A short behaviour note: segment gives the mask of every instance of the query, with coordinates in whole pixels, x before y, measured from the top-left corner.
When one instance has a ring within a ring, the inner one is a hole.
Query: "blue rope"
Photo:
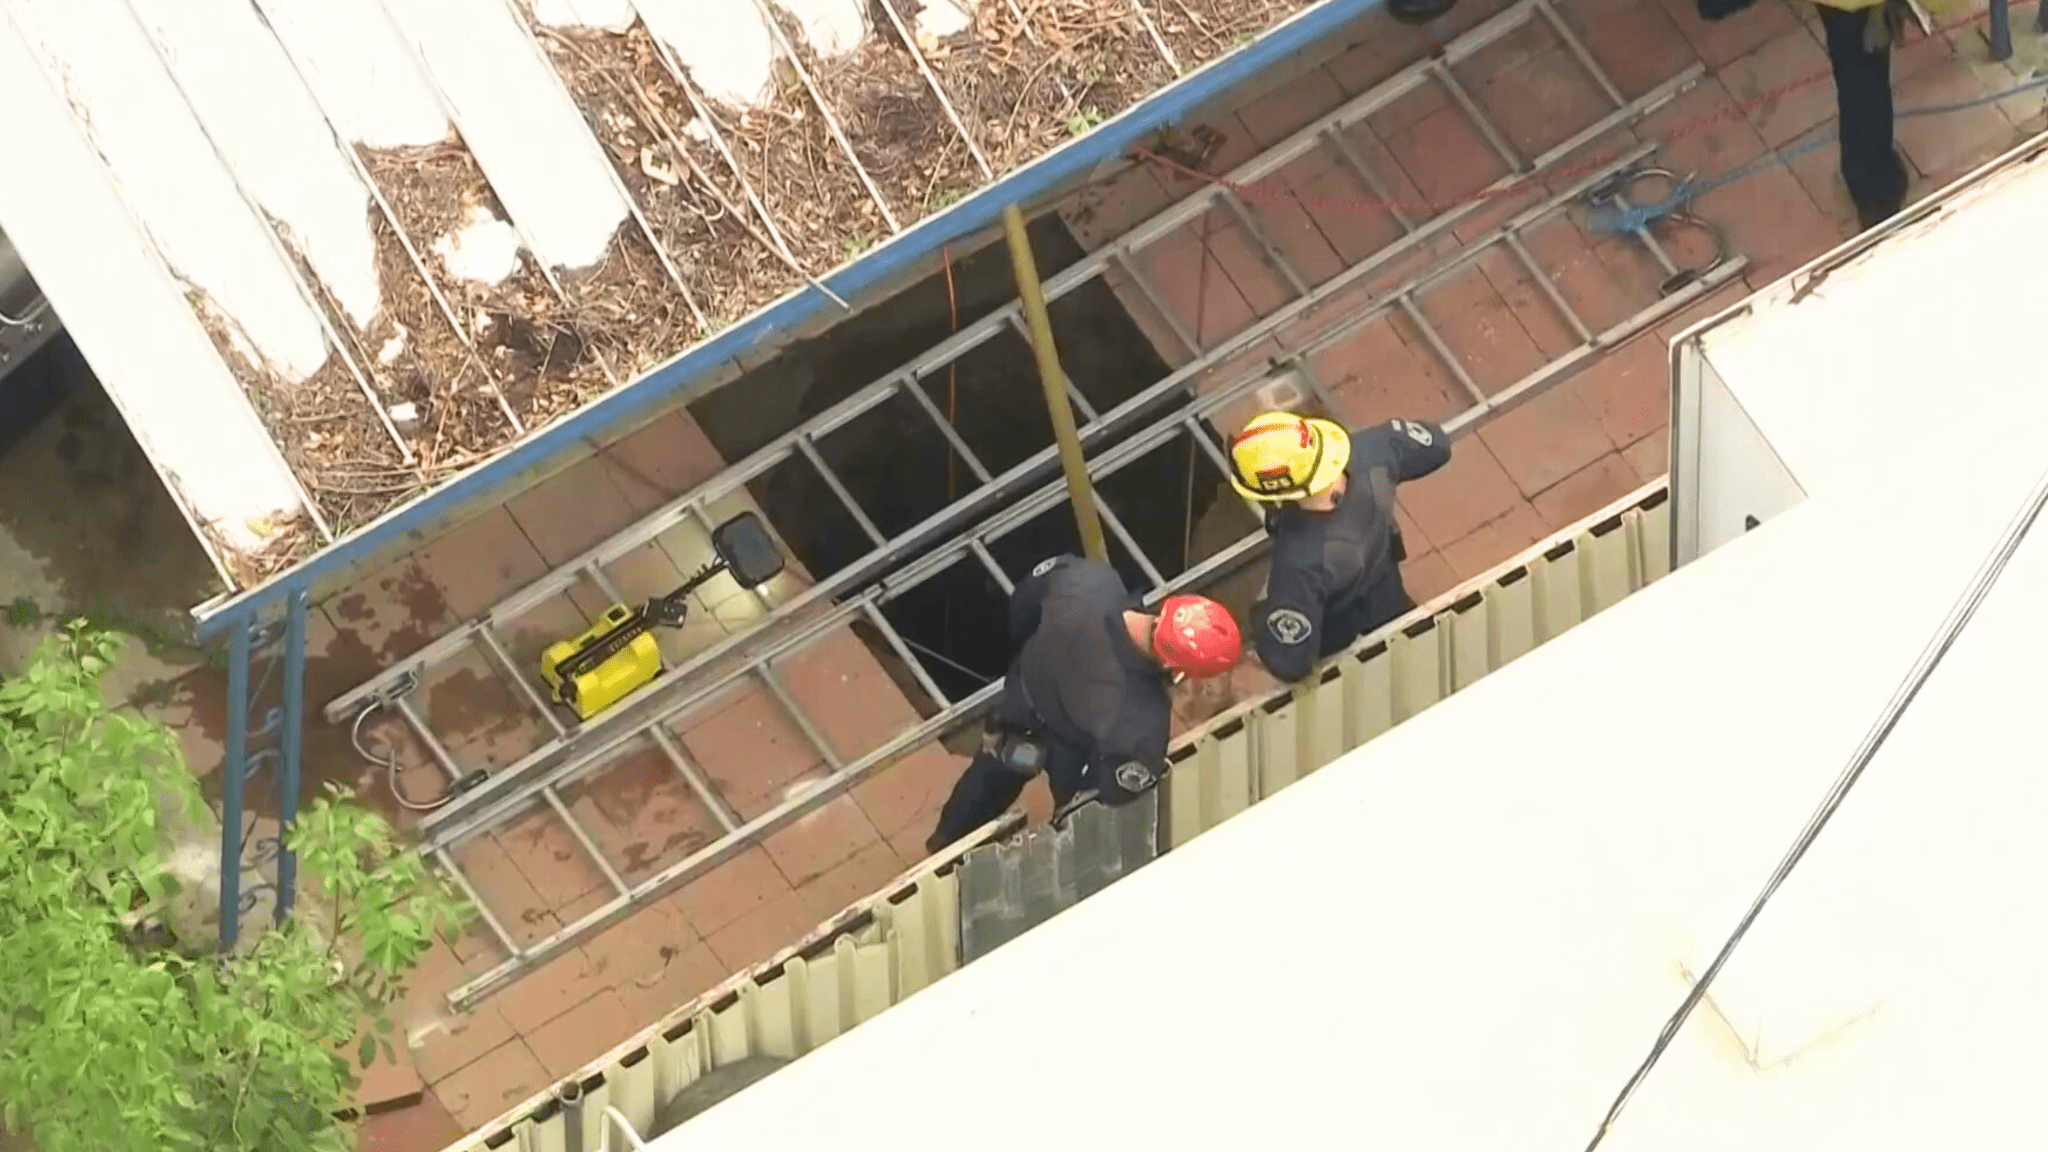
[[[1791,149],[1768,152],[1756,159],[1719,175],[1705,179],[1679,182],[1669,196],[1659,202],[1622,209],[1610,204],[1597,205],[1588,212],[1588,225],[1595,231],[1612,234],[1631,233],[1647,227],[1657,220],[1687,207],[1691,202],[1716,190],[1778,165],[1788,163],[1834,142],[1838,131],[1830,131]],[[1950,114],[1986,105],[2029,91],[2048,87],[2048,75],[2031,79],[2003,90],[1958,103],[1917,108],[1897,113],[1896,120]]]

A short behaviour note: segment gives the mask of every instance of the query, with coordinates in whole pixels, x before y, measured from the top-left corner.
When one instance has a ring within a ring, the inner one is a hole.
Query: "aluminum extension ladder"
[[[925,393],[920,382],[1005,331],[1023,332],[1015,300],[491,609],[326,705],[327,719],[346,724],[371,707],[393,708],[452,781],[471,774],[435,735],[407,695],[436,666],[482,651],[547,726],[545,743],[424,820],[422,848],[472,897],[505,953],[502,962],[449,994],[461,1010],[667,890],[720,865],[739,851],[846,790],[872,770],[934,740],[993,701],[1001,682],[949,700],[880,609],[955,564],[979,565],[1006,593],[1015,586],[988,545],[1067,500],[1050,446],[997,476],[978,458]],[[1221,474],[1229,468],[1205,420],[1272,381],[1274,366],[1256,364],[1215,388],[1210,375],[1398,260],[1442,236],[1500,196],[1555,172],[1565,156],[1663,106],[1700,78],[1697,64],[1634,100],[1625,98],[1546,0],[1522,0],[1407,68],[1079,261],[1046,283],[1048,301],[1112,272],[1136,288],[1187,347],[1189,362],[1109,411],[1098,412],[1069,384],[1088,446],[1129,429],[1164,398],[1200,391],[1185,406],[1144,426],[1088,463],[1097,481],[1186,435]],[[807,460],[869,538],[872,550],[772,610],[755,627],[709,648],[594,720],[577,726],[547,707],[529,672],[517,666],[496,630],[585,579],[619,601],[606,567],[679,524],[712,525],[711,508],[778,465],[799,458]],[[1313,355],[1390,312],[1403,313],[1473,402],[1446,425],[1454,434],[1538,392],[1601,351],[1643,330],[1740,273],[1742,258],[1723,259],[1707,270],[1681,270],[1649,230],[1634,233],[1673,281],[1671,294],[1605,331],[1590,330],[1530,254],[1521,236],[1594,192],[1626,208],[1625,190],[1655,146],[1633,146],[1595,170],[1293,348],[1290,367],[1327,406],[1332,397],[1308,366]],[[1441,86],[1506,164],[1507,174],[1465,204],[1420,220],[1395,210],[1400,236],[1319,286],[1309,286],[1235,192],[1322,148],[1384,200],[1388,186],[1341,134],[1401,97],[1431,85]],[[1417,306],[1427,292],[1498,246],[1513,254],[1581,342],[1504,390],[1488,396],[1473,380]],[[722,839],[630,885],[563,803],[558,790],[651,741],[722,825]],[[766,687],[831,773],[758,817],[743,821],[690,760],[663,723],[747,678]],[[566,826],[613,890],[610,900],[545,939],[521,946],[457,865],[453,853],[463,842],[499,828],[541,804]],[[863,414],[901,396],[916,404],[972,472],[976,487],[895,539],[886,538],[821,456],[818,444]],[[776,666],[857,619],[875,628],[942,710],[871,750],[835,750],[782,684]],[[1207,348],[1174,317],[1136,259],[1147,247],[1221,208],[1235,218],[1294,292],[1293,300],[1238,334]],[[1537,157],[1519,156],[1453,73],[1452,67],[1532,21],[1546,25],[1606,96],[1612,110]],[[1262,545],[1259,530],[1181,572],[1166,572],[1140,549],[1112,510],[1096,496],[1103,522],[1144,571],[1153,601],[1226,572]],[[1052,479],[996,516],[974,520],[1047,474]]]

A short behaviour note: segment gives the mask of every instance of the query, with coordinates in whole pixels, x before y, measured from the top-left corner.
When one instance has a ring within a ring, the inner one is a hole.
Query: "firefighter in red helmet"
[[[926,848],[935,853],[1001,814],[1017,800],[1031,778],[1043,771],[1059,809],[1089,791],[1106,804],[1124,803],[1152,787],[1164,770],[1171,717],[1170,686],[1181,678],[1222,676],[1236,666],[1242,653],[1241,633],[1227,609],[1206,598],[1184,594],[1167,598],[1155,614],[1145,610],[1111,566],[1064,554],[1041,563],[1012,593],[1009,609],[1012,638],[1018,646],[985,734],[983,750],[973,758],[947,800]]]

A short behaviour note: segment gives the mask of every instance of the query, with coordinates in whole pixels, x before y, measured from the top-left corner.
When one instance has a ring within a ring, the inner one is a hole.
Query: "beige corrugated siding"
[[[1663,576],[1669,569],[1669,503],[1660,480],[1560,536],[1425,606],[1395,628],[1329,663],[1319,681],[1239,705],[1181,740],[1164,783],[1163,848],[1174,849]],[[568,1109],[553,1100],[531,1100],[508,1126],[493,1125],[452,1146],[450,1152],[483,1148],[541,1152],[599,1149],[606,1108],[617,1109],[639,1134],[648,1135],[657,1107],[708,1069],[750,1055],[799,1056],[933,983],[960,966],[960,907],[955,868],[964,852],[975,857],[1010,850],[1007,844],[952,849],[836,919],[815,937],[686,1006],[596,1063],[581,1078],[582,1144],[571,1143]]]

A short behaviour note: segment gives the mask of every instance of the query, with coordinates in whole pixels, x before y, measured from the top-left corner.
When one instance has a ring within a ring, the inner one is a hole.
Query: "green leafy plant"
[[[1091,105],[1082,108],[1068,117],[1067,126],[1070,136],[1077,137],[1084,135],[1102,122],[1102,116],[1097,108]]]
[[[390,1008],[402,994],[404,978],[439,933],[458,930],[467,910],[401,845],[386,821],[335,788],[304,811],[287,837],[302,864],[301,912],[236,956],[222,957],[142,928],[173,894],[168,819],[203,811],[173,735],[159,725],[107,707],[100,684],[120,641],[75,620],[46,641],[24,675],[0,682],[0,964],[0,1126],[33,1139],[41,1152],[146,1152],[278,1149],[343,1152],[353,1145],[352,1126],[335,1115],[353,1106],[359,1072],[380,1051],[392,1056]]]

